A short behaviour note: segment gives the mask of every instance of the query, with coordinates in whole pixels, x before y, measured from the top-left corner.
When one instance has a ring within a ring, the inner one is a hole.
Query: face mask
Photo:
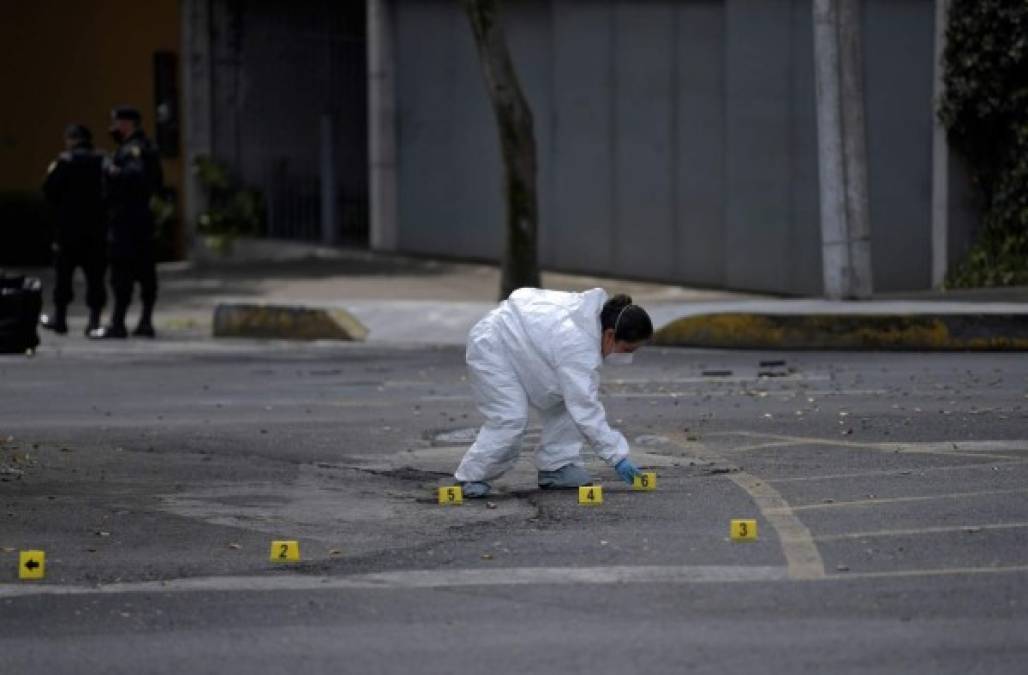
[[[122,143],[124,139],[124,136],[120,129],[115,128],[110,130],[110,135],[113,140],[117,143]]]
[[[615,352],[610,354],[604,358],[604,364],[607,366],[627,366],[633,363],[634,354],[630,353],[619,353]]]

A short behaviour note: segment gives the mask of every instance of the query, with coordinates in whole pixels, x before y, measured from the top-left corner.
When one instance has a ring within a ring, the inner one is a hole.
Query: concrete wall
[[[788,293],[821,293],[821,272],[811,10],[809,0],[522,0],[508,0],[504,21],[521,80],[534,112],[540,159],[541,259],[546,267],[710,286]],[[398,161],[398,243],[401,251],[496,260],[502,246],[503,215],[498,141],[467,22],[452,0],[406,0],[394,3]],[[864,11],[871,213],[876,291],[922,288],[930,286],[933,3],[929,0],[867,0]]]

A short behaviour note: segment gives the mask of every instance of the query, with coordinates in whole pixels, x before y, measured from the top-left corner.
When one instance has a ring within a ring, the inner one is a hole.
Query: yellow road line
[[[842,541],[856,539],[898,536],[912,536],[928,534],[955,532],[971,532],[993,530],[1015,529],[1028,527],[1028,522],[1023,522],[971,525],[928,527],[909,529],[887,530],[870,531],[828,535],[818,535],[814,537],[815,541],[820,542]]]
[[[958,493],[944,493],[935,495],[857,500],[801,505],[788,507],[789,512],[823,509],[827,509],[881,505],[885,504],[918,502],[948,499],[970,498],[984,496],[1028,493],[1028,487],[1018,489],[1011,489]]]
[[[824,564],[810,531],[792,512],[787,501],[767,481],[748,472],[741,471],[729,474],[729,478],[747,493],[757,506],[762,516],[776,530],[787,564],[788,577],[792,579],[817,579],[825,576]],[[726,461],[701,443],[687,442],[680,434],[674,434],[671,439],[681,448],[700,458],[717,462]]]

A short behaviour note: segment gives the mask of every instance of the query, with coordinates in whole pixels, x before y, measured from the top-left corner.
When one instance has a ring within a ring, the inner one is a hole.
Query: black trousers
[[[110,262],[111,272],[111,286],[115,299],[116,309],[126,309],[131,302],[135,282],[140,285],[140,298],[145,308],[152,308],[157,296],[157,280],[155,260],[152,254],[147,253],[133,256],[112,255]]]
[[[104,277],[107,263],[106,258],[105,247],[102,243],[95,245],[59,245],[56,250],[55,263],[56,280],[53,295],[54,304],[58,307],[65,307],[74,300],[73,285],[73,276],[76,268],[81,266],[86,280],[86,303],[90,309],[101,311],[106,301],[106,293],[104,285]]]

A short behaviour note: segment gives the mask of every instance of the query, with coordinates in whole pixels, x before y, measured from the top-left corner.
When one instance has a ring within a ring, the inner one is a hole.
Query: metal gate
[[[366,74],[364,3],[303,0],[289,3],[276,0],[227,1],[214,6],[214,156],[227,161],[245,185],[262,191],[266,206],[266,236],[331,244],[366,245],[368,234]]]

